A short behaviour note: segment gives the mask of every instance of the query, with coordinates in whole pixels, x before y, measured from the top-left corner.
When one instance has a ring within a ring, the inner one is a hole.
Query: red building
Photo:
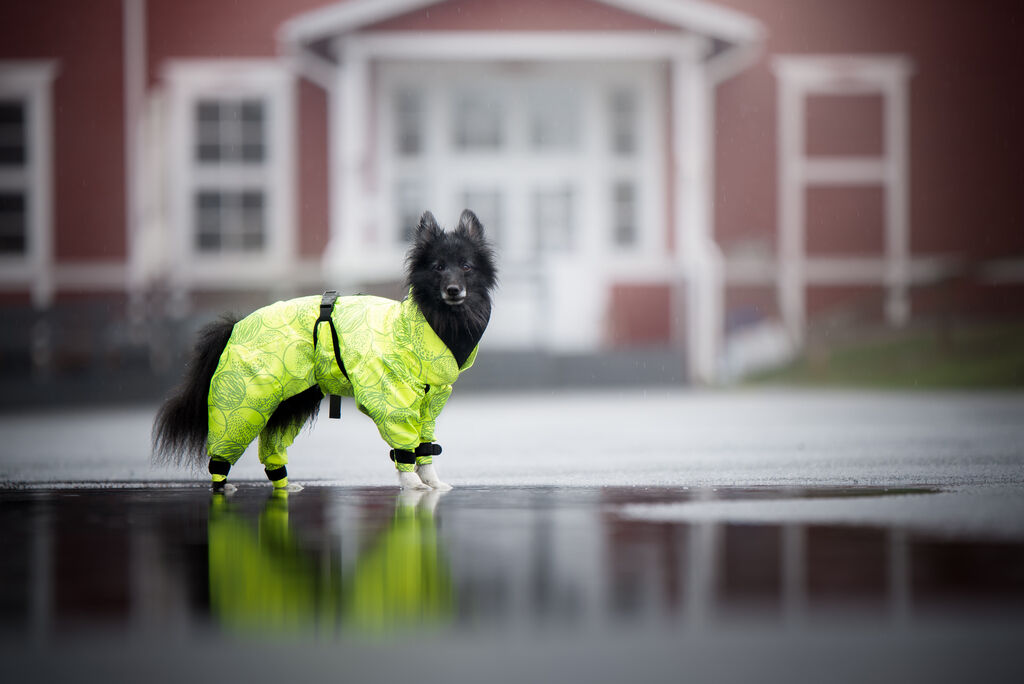
[[[755,0],[445,0],[255,0],[242,4],[217,0],[37,0],[0,6],[0,302],[12,321],[32,320],[30,311],[85,310],[105,325],[104,340],[135,329],[159,306],[166,317],[330,288],[397,292],[409,228],[425,208],[451,223],[465,205],[477,210],[498,246],[502,280],[488,347],[580,354],[645,344],[684,349],[690,377],[708,381],[719,377],[732,340],[746,330],[772,325],[797,347],[815,319],[846,310],[896,326],[937,314],[1019,313],[1024,307],[1024,204],[1018,200],[1021,96],[1013,87],[1022,58],[1011,33],[1022,12],[1014,2]],[[5,325],[6,347],[61,335],[61,329]]]

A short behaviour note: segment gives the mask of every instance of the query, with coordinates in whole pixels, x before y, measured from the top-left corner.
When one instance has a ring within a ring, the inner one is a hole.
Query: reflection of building
[[[794,343],[802,340],[808,320],[834,310],[855,311],[897,324],[944,307],[973,312],[997,299],[1022,279],[1019,205],[1005,148],[1021,147],[1010,92],[995,98],[985,84],[1008,65],[1011,21],[991,9],[873,0],[857,3],[665,0],[346,0],[262,0],[246,3],[152,0],[94,3],[8,3],[0,12],[0,277],[10,310],[51,307],[82,291],[106,299],[92,325],[146,317],[166,291],[171,315],[249,293],[249,302],[330,285],[394,291],[410,221],[427,206],[448,222],[466,205],[476,208],[499,243],[504,277],[490,344],[565,353],[669,343],[686,350],[691,378],[710,380],[716,376],[726,333],[778,319]],[[950,277],[962,277],[957,305],[925,288]],[[95,344],[118,344],[109,330],[99,330]],[[973,26],[955,46],[941,36]],[[34,334],[60,345],[60,331]]]

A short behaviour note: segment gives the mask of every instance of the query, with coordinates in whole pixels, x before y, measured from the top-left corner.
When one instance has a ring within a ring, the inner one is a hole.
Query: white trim
[[[979,279],[985,284],[1011,284],[1024,282],[1024,259],[996,259],[982,264],[979,270]]]
[[[594,31],[571,32],[495,31],[409,33],[400,31],[377,31],[349,36],[342,41],[348,50],[361,54],[371,54],[374,58],[407,60],[427,57],[431,60],[450,61],[530,60],[534,61],[573,60],[608,60],[611,55],[616,59],[646,60],[669,58],[688,52],[694,53],[706,49],[707,41],[699,36],[677,35],[660,35],[642,32]],[[341,63],[350,52],[344,51]]]
[[[885,286],[888,281],[888,260],[880,256],[825,255],[807,257],[804,262],[804,281],[806,286],[851,285],[864,285]],[[725,279],[729,286],[774,286],[780,274],[778,264],[772,260],[732,257],[725,260]],[[907,263],[907,285],[929,285],[963,272],[962,260],[952,256],[922,256],[909,259]],[[1024,279],[1024,268],[1016,272]],[[1024,261],[1017,263],[1019,269]],[[998,268],[993,261],[992,268]]]
[[[909,143],[908,80],[913,71],[910,60],[902,56],[876,55],[813,55],[809,56],[778,56],[772,64],[778,81],[777,139],[778,143],[778,256],[780,267],[778,277],[779,309],[794,343],[802,344],[806,322],[805,288],[811,276],[805,251],[805,192],[810,185],[881,185],[886,192],[884,270],[882,280],[887,289],[886,314],[891,325],[903,325],[909,317],[910,252],[909,248],[908,155]],[[806,97],[813,94],[853,95],[869,93],[882,95],[886,150],[878,157],[810,157],[805,154]],[[844,272],[840,270],[833,275],[841,281]],[[813,278],[832,277],[827,273],[816,274]]]
[[[676,57],[671,64],[671,84],[675,132],[673,158],[676,170],[675,207],[675,232],[676,254],[683,282],[678,283],[673,299],[674,321],[673,339],[681,342],[684,338],[681,327],[685,326],[685,346],[689,377],[696,382],[707,384],[715,382],[719,372],[719,358],[724,330],[723,256],[714,240],[712,220],[713,193],[714,84],[708,72],[694,55]]]
[[[125,218],[125,231],[127,262],[126,280],[125,285],[129,293],[139,293],[145,277],[140,248],[140,235],[143,223],[143,129],[147,71],[146,0],[122,0],[123,28],[123,48],[124,118],[125,156],[124,160]]]
[[[177,289],[186,290],[201,286],[230,287],[260,283],[263,288],[273,287],[294,268],[296,248],[295,219],[295,100],[293,76],[282,61],[267,59],[188,59],[170,61],[165,70],[169,99],[169,226],[173,233],[169,273]],[[262,164],[218,177],[221,184],[255,185],[264,191],[267,211],[266,240],[263,250],[236,254],[206,254],[193,247],[192,194],[204,180],[218,175],[210,170],[198,168],[194,161],[194,106],[197,101],[207,97],[259,97],[269,104],[266,121],[267,156]]]
[[[761,23],[749,16],[734,10],[698,0],[594,0],[634,14],[648,17],[667,24],[732,43],[752,42],[760,40],[765,33]],[[380,21],[438,3],[443,0],[352,0],[306,12],[284,23],[278,33],[279,41],[302,44],[349,33]]]
[[[5,283],[15,282],[29,287],[34,307],[44,308],[52,304],[55,288],[53,269],[53,151],[52,84],[57,74],[57,62],[53,60],[0,60],[0,97],[20,98],[26,103],[26,124],[28,128],[28,151],[24,173],[4,174],[0,182],[9,187],[28,190],[26,252],[23,257],[0,257],[0,275]]]

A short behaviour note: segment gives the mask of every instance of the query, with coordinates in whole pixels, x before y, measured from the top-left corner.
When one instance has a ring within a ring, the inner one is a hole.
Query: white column
[[[125,163],[125,232],[127,259],[126,280],[125,285],[130,298],[138,297],[147,276],[140,242],[144,223],[142,214],[143,204],[142,200],[145,171],[142,160],[144,121],[143,117],[146,87],[146,0],[122,0],[123,25],[123,63]]]
[[[804,144],[804,94],[791,80],[783,78],[779,83],[777,121],[778,161],[779,177],[777,202],[778,230],[778,301],[783,322],[797,348],[803,345],[806,316],[805,291],[805,242],[802,167]]]
[[[676,183],[675,224],[677,259],[685,280],[686,298],[685,316],[688,374],[692,380],[704,383],[714,382],[718,373],[718,360],[724,326],[722,257],[713,239],[711,183],[713,145],[712,86],[695,52],[689,50],[672,61],[673,109],[677,126],[675,133],[673,154],[676,167]]]
[[[326,260],[325,269],[327,276],[333,280],[352,278],[352,268],[359,253],[366,224],[367,191],[366,178],[369,149],[367,112],[370,105],[370,97],[368,59],[364,52],[342,41],[339,46],[340,58],[334,86],[329,94],[330,109],[329,114],[330,157],[329,166],[329,195],[330,237],[325,256]]]
[[[909,185],[908,181],[909,107],[906,79],[909,70],[894,73],[884,89],[886,165],[886,271],[887,296],[885,309],[887,320],[891,325],[901,326],[907,323],[910,313],[909,286]]]

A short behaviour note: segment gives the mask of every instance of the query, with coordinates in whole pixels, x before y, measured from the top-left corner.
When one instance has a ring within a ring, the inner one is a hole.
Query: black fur
[[[415,301],[431,327],[452,353],[460,368],[478,343],[488,323],[491,311],[490,293],[497,283],[493,252],[484,235],[483,227],[473,212],[467,209],[462,213],[457,229],[449,232],[442,231],[430,211],[424,213],[417,228],[414,243],[407,256],[407,279]],[[453,299],[446,294],[460,292],[463,297]]]
[[[435,332],[450,350],[461,368],[478,343],[488,323],[491,309],[490,293],[497,281],[493,252],[484,235],[482,226],[473,212],[467,210],[462,213],[458,227],[452,232],[443,232],[430,212],[423,213],[407,258],[407,278],[414,300]],[[226,315],[200,331],[184,379],[159,410],[153,427],[153,452],[156,463],[181,465],[187,462],[199,468],[207,462],[208,402],[210,382],[239,316]],[[323,396],[318,386],[314,386],[280,403],[267,424],[271,431],[294,425],[301,425],[317,416]]]
[[[221,354],[229,339],[235,324],[241,318],[232,314],[225,314],[218,320],[205,326],[200,331],[182,382],[160,408],[153,426],[153,458],[159,463],[182,465],[187,462],[197,465],[205,462],[205,450],[208,428],[208,412],[207,401],[211,379],[219,362]]]

